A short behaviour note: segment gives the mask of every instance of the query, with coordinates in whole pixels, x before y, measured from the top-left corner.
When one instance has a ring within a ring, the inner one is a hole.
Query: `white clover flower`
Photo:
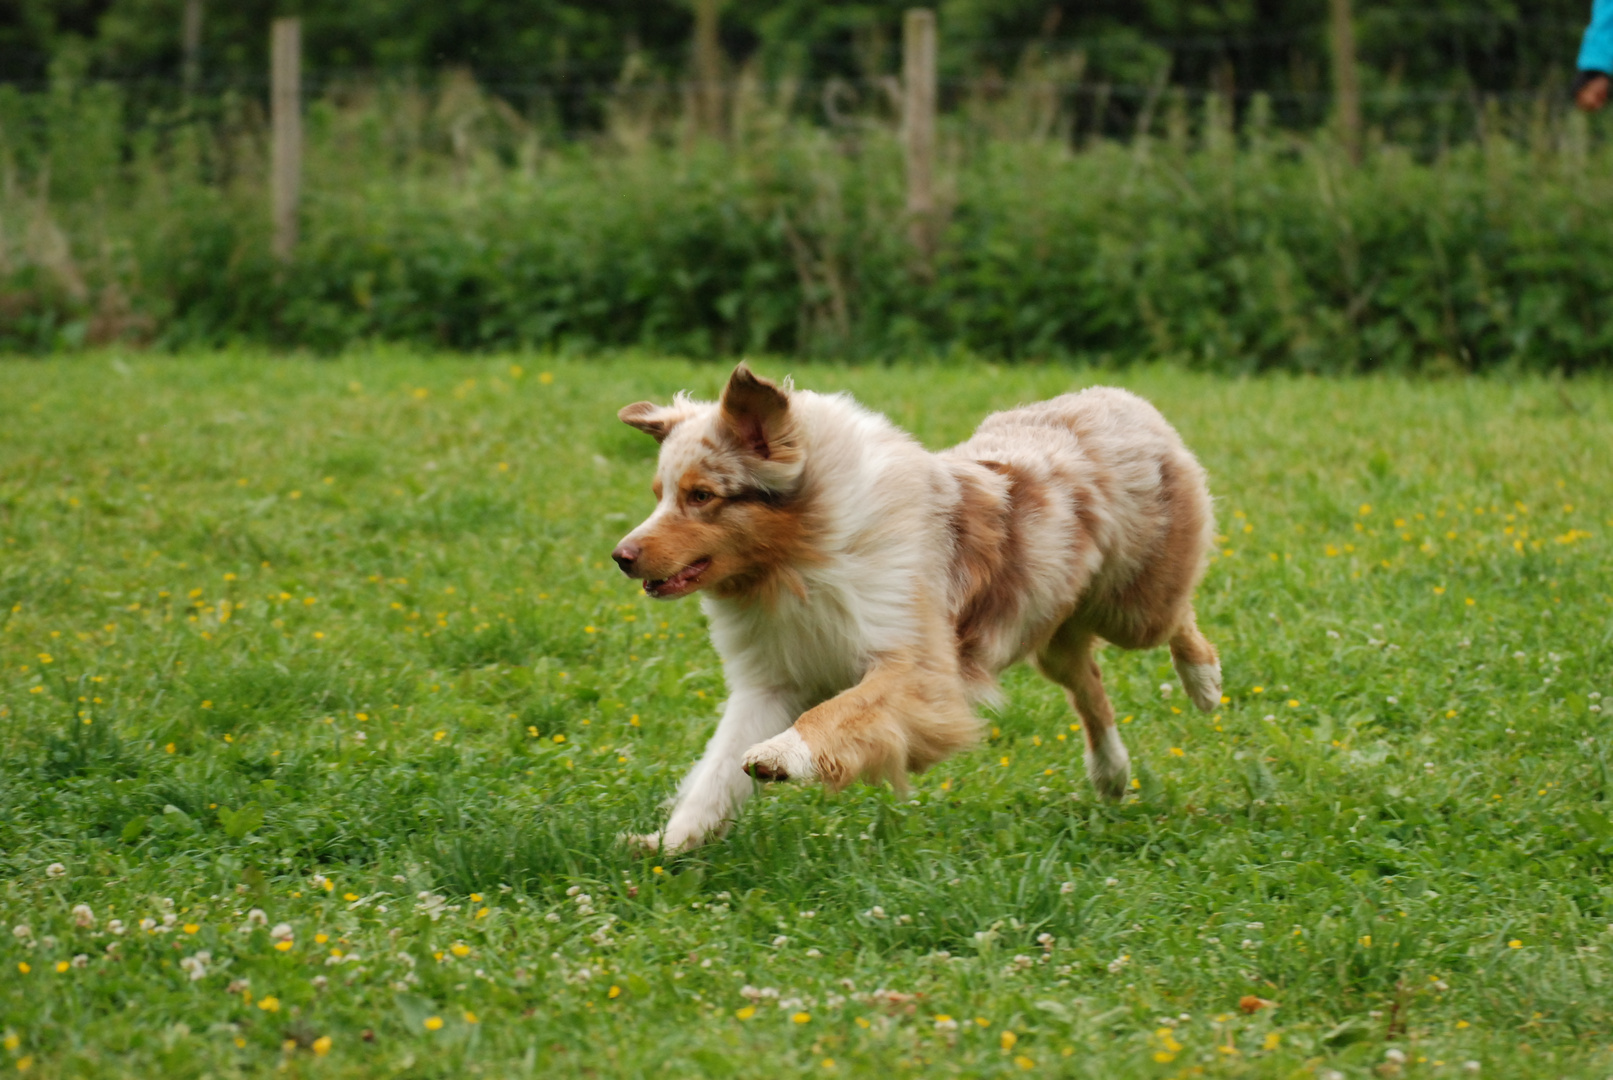
[[[1174,688],[1170,682],[1162,682],[1159,687],[1159,692],[1162,698],[1168,698],[1172,695]]]
[[[1384,1055],[1387,1061],[1396,1065],[1401,1065],[1405,1063],[1407,1059],[1407,1055],[1402,1051],[1397,1048],[1389,1048]]]
[[[878,919],[882,919],[886,917],[886,913],[881,906],[875,905],[866,912],[867,917]]]
[[[206,976],[208,965],[212,959],[209,951],[199,951],[191,956],[183,958],[180,962],[180,968],[188,973],[190,981],[198,981]]]
[[[1120,883],[1118,879],[1114,877],[1109,877],[1105,879],[1104,885],[1108,887],[1114,887],[1119,885]]]
[[[87,967],[89,960],[87,954],[77,954],[72,959],[71,963],[74,968],[82,968]]]
[[[545,921],[551,923],[557,923],[561,921],[561,917],[558,913],[550,912],[545,917]]]
[[[66,875],[67,871],[66,867],[60,862],[49,864],[46,869],[47,876],[53,878],[58,878]]]
[[[574,901],[578,906],[583,906],[591,904],[592,900],[591,895],[586,893],[575,894]]]
[[[816,948],[809,948],[805,954],[808,958],[816,959],[821,958],[822,954],[821,951]]]
[[[20,941],[25,941],[32,937],[32,932],[31,927],[27,924],[18,924],[13,927],[12,934]]]
[[[163,915],[162,920],[162,924],[165,929],[171,929],[177,922],[177,915],[170,912]]]
[[[71,914],[75,925],[80,928],[92,928],[95,924],[95,918],[92,910],[88,905],[81,903],[72,907]]]
[[[788,944],[789,940],[788,936],[784,935],[779,935],[774,938],[772,943],[774,947],[783,947]]]
[[[232,980],[227,987],[227,993],[234,994],[238,994],[243,992],[249,988],[251,979],[243,977],[239,977]]]
[[[115,918],[109,920],[106,926],[107,931],[116,936],[122,935],[125,931],[125,926],[122,920]]]
[[[1076,889],[1075,882],[1067,881],[1061,884],[1059,891],[1061,895],[1068,895],[1073,893]]]
[[[580,886],[574,885],[565,890],[568,897],[575,897],[582,891]]]
[[[316,991],[323,991],[328,988],[329,981],[327,977],[323,975],[318,975],[311,980],[312,984]]]
[[[266,913],[260,908],[253,908],[248,911],[247,918],[248,925],[255,926],[268,926],[268,919]]]
[[[943,1031],[954,1031],[958,1030],[958,1021],[952,1017],[943,1015],[936,1018],[934,1025],[936,1030]]]
[[[138,925],[141,930],[150,933],[155,931],[157,926],[156,921],[148,917],[140,920]]]
[[[800,913],[800,917],[804,919],[810,919],[815,918],[816,912],[811,910]]]
[[[1480,1062],[1473,1060],[1469,1060],[1462,1065],[1463,1071],[1470,1074],[1478,1074],[1482,1068]]]
[[[1118,974],[1128,964],[1130,959],[1129,954],[1122,954],[1108,963],[1107,969],[1110,974]]]

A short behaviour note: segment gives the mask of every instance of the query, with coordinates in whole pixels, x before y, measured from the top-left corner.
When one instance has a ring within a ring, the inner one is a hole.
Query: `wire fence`
[[[1200,114],[1217,107],[1236,125],[1250,118],[1288,130],[1314,128],[1329,121],[1338,103],[1327,77],[1332,63],[1326,26],[1319,24],[1221,33],[1143,36],[1122,28],[1100,34],[977,36],[943,33],[937,93],[944,123],[958,124],[1018,95],[1061,114],[1053,129],[1069,137],[1131,137],[1167,119],[1170,108]],[[378,89],[440,94],[449,81],[467,78],[550,140],[589,139],[608,125],[611,112],[625,107],[657,113],[663,123],[705,96],[758,99],[803,121],[825,125],[899,120],[898,46],[890,41],[873,50],[844,41],[813,43],[817,67],[882,66],[888,73],[779,74],[760,48],[748,58],[725,58],[722,78],[692,78],[685,65],[633,51],[611,59],[536,60],[528,65],[385,69],[304,62],[302,100],[340,105]],[[1540,14],[1368,8],[1355,18],[1361,36],[1406,34],[1426,44],[1430,31],[1450,31],[1441,48],[1459,47],[1462,33],[1482,31],[1506,46],[1527,31],[1535,51],[1560,57],[1526,81],[1486,86],[1455,67],[1444,84],[1413,81],[1389,66],[1367,67],[1357,99],[1365,124],[1384,139],[1425,151],[1517,124],[1558,123],[1571,106],[1572,63],[1583,22]],[[182,69],[96,77],[82,83],[114,94],[123,127],[162,135],[184,126],[265,114],[270,87],[267,68],[210,73],[203,63],[187,77]],[[47,100],[62,89],[61,81],[0,76],[0,144],[47,140],[64,118]],[[1281,80],[1239,77],[1252,66],[1239,60],[1255,53],[1288,55],[1291,71]]]

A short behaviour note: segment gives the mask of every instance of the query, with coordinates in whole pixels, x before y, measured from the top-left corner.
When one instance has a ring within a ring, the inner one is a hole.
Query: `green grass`
[[[1213,719],[1185,710],[1163,651],[1102,657],[1140,787],[1122,806],[1096,803],[1083,779],[1073,718],[1052,686],[1015,669],[986,744],[920,778],[910,802],[883,790],[771,787],[754,800],[730,839],[661,866],[618,849],[616,833],[646,827],[711,728],[724,685],[695,603],[652,604],[608,565],[609,545],[647,510],[653,443],[614,422],[618,405],[685,387],[712,394],[725,369],[663,361],[446,360],[382,354],[322,363],[248,356],[168,360],[104,355],[0,367],[0,1023],[9,1067],[58,1076],[399,1075],[728,1075],[1455,1076],[1472,1060],[1492,1076],[1604,1077],[1613,1065],[1613,849],[1606,719],[1613,710],[1613,386],[1602,381],[1225,380],[1158,367],[1102,374],[1059,367],[793,367],[802,386],[851,390],[937,447],[963,437],[987,411],[1096,381],[1120,381],[1157,401],[1209,466],[1225,539],[1199,593],[1200,624],[1223,651],[1229,702]],[[1280,1003],[1245,1016],[1245,994]]]

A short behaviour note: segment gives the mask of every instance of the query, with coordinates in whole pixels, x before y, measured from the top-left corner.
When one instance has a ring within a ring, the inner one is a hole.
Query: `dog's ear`
[[[763,460],[788,460],[790,419],[789,415],[790,401],[788,393],[772,382],[757,376],[742,361],[734,370],[722,394],[721,411],[723,420],[742,447]]]
[[[682,415],[670,408],[656,405],[645,400],[623,407],[617,415],[621,421],[652,436],[658,444],[664,441],[677,422],[682,419]]]

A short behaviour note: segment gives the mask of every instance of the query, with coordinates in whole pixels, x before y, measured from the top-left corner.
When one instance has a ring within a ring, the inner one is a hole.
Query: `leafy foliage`
[[[918,258],[907,237],[900,149],[891,128],[867,116],[828,131],[800,123],[759,91],[736,103],[733,143],[671,144],[655,116],[618,118],[611,143],[553,148],[469,82],[450,80],[434,95],[394,88],[319,103],[310,115],[309,184],[301,248],[290,267],[270,258],[258,128],[249,123],[189,124],[124,143],[117,95],[106,86],[65,81],[45,95],[0,92],[0,150],[47,191],[22,183],[0,195],[5,215],[27,226],[0,237],[0,347],[35,353],[124,338],[178,348],[252,343],[332,352],[373,340],[458,349],[639,347],[700,357],[762,352],[869,358],[963,350],[997,358],[1169,356],[1213,370],[1591,369],[1613,358],[1613,255],[1603,221],[1610,149],[1581,117],[1490,110],[1489,136],[1427,158],[1386,142],[1356,168],[1322,134],[1304,139],[1274,131],[1257,110],[1236,130],[1217,100],[1168,99],[1154,129],[1125,146],[1097,137],[1078,149],[1024,132],[1022,112],[985,110],[950,127],[944,225],[933,263]]]

